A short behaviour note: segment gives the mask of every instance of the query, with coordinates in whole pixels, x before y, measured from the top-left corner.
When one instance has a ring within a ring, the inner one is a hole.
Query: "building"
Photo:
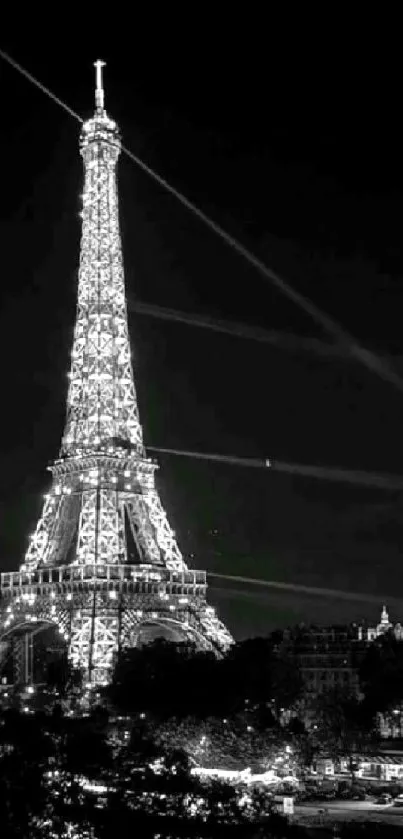
[[[83,122],[80,134],[80,150],[84,165],[84,185],[82,199],[82,231],[78,277],[77,308],[68,384],[66,420],[58,457],[49,468],[52,477],[44,499],[42,511],[19,570],[0,574],[0,652],[4,662],[9,654],[13,657],[14,683],[31,684],[34,679],[34,638],[49,627],[56,627],[66,646],[73,666],[83,671],[88,688],[108,683],[119,651],[161,637],[175,642],[189,641],[220,656],[233,642],[232,636],[207,601],[206,571],[189,568],[164,510],[156,481],[157,463],[148,456],[143,440],[130,347],[120,229],[116,170],[122,147],[119,128],[105,110],[102,70],[104,62],[96,61],[95,109],[92,116]]]
[[[324,626],[306,626],[302,625],[283,631],[282,648],[293,656],[302,676],[306,698],[311,698],[327,690],[338,689],[359,695],[359,668],[369,644],[387,632],[392,631],[398,640],[403,640],[403,628],[400,623],[392,624],[385,606],[384,605],[378,625],[357,624]]]
[[[360,625],[358,628],[358,639],[370,642],[375,640],[379,637],[387,632],[392,631],[397,640],[403,640],[403,628],[400,622],[393,624],[390,622],[388,613],[385,604],[382,609],[380,622],[375,626],[370,626]]]
[[[300,671],[304,686],[304,692],[307,698],[315,696],[325,691],[337,688],[354,692],[358,692],[358,662],[357,655],[366,646],[365,642],[358,640],[358,629],[355,625],[347,626],[335,626],[301,626],[291,630],[285,630],[283,643],[287,650],[293,657]]]

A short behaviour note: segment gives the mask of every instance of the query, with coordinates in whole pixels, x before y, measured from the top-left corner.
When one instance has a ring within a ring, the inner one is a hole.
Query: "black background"
[[[371,348],[392,355],[399,369],[403,302],[401,228],[403,211],[399,62],[385,61],[378,50],[353,50],[350,64],[340,43],[327,61],[285,38],[280,47],[272,30],[259,49],[250,40],[194,38],[150,37],[137,29],[128,47],[115,38],[31,39],[10,38],[0,46],[84,117],[92,114],[94,81],[92,63],[99,56],[109,62],[105,73],[106,107],[122,128],[124,144]],[[79,250],[82,169],[78,151],[78,124],[5,62],[0,62],[2,181],[0,211],[1,282],[0,337],[1,422],[0,453],[0,563],[3,570],[16,568],[38,515],[47,480],[44,466],[57,454],[63,426],[69,352],[72,338]],[[401,439],[403,396],[357,365],[283,350],[172,323],[129,313],[137,389],[147,444],[381,471],[403,472]],[[159,487],[182,547],[192,564],[222,573],[402,597],[401,558],[403,535],[400,495],[162,456]],[[121,220],[128,298],[203,314],[320,338],[321,331],[132,162],[122,156],[119,166]],[[260,598],[214,590],[211,596],[236,634],[265,632],[274,626],[300,620],[324,621],[377,616],[376,606],[273,592]]]

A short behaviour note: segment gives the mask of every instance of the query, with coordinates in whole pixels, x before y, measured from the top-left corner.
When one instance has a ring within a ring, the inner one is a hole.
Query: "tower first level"
[[[93,684],[107,684],[117,655],[121,649],[147,643],[159,637],[175,642],[191,641],[200,649],[210,649],[219,654],[231,640],[223,625],[219,624],[214,609],[206,604],[206,576],[204,571],[173,571],[148,565],[112,564],[79,566],[63,566],[2,574],[2,624],[0,637],[3,660],[9,651],[17,656],[16,681],[32,681],[32,665],[25,661],[24,650],[30,649],[25,639],[33,636],[42,628],[54,625],[67,646],[72,664],[82,670],[86,682]]]
[[[26,642],[43,628],[54,625],[67,645],[72,665],[81,669],[88,683],[103,684],[108,681],[118,652],[125,647],[146,643],[159,637],[176,642],[191,641],[199,648],[221,653],[231,644],[231,637],[211,606],[206,603],[206,575],[204,571],[190,570],[184,561],[155,486],[155,463],[115,448],[108,452],[59,459],[52,467],[52,485],[44,500],[43,512],[29,545],[25,560],[19,571],[1,574],[1,614],[0,641],[3,661],[11,652],[16,660],[16,680],[31,681],[33,664],[26,660],[31,646]]]

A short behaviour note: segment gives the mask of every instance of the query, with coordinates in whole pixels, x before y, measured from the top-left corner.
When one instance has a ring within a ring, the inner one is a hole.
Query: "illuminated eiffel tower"
[[[146,456],[136,397],[129,341],[117,195],[116,166],[121,147],[118,125],[105,113],[101,61],[96,62],[95,116],[83,123],[79,142],[85,170],[77,312],[68,389],[66,422],[59,458],[51,465],[52,483],[44,502],[43,511],[19,571],[1,574],[0,627],[0,649],[14,651],[16,679],[23,682],[32,680],[32,638],[41,628],[55,624],[66,641],[72,663],[85,671],[87,683],[100,684],[107,682],[118,650],[161,635],[171,640],[192,640],[200,648],[223,652],[233,640],[206,599],[206,572],[189,569],[184,561],[155,486],[156,464]]]

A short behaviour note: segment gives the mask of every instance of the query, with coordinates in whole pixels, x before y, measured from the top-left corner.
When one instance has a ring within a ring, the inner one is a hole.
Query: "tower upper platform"
[[[94,63],[96,70],[95,111],[94,116],[83,123],[80,138],[80,147],[83,157],[89,146],[106,143],[115,148],[118,156],[121,147],[120,134],[117,124],[107,114],[104,105],[104,95],[102,70],[105,65],[103,61],[99,60]]]
[[[107,143],[116,149],[116,159],[120,151],[121,147],[120,132],[116,123],[104,111],[101,113],[96,112],[93,117],[85,121],[83,124],[80,137],[80,146],[81,152],[84,156],[87,149],[91,146],[98,143]]]

